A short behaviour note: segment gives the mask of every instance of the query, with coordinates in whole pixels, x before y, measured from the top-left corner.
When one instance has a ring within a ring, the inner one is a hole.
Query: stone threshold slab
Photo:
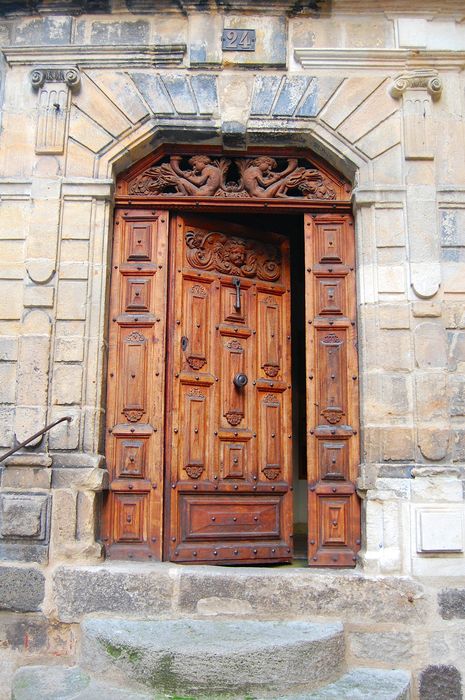
[[[194,615],[204,616],[253,615],[262,619],[303,618],[307,619],[332,617],[346,621],[361,621],[416,623],[426,613],[429,605],[423,584],[406,577],[367,576],[355,571],[313,570],[288,567],[240,567],[185,566],[168,563],[141,564],[114,562],[93,566],[59,566],[54,570],[46,604],[49,614],[63,622],[79,622],[86,614],[115,613],[134,618],[176,617]]]

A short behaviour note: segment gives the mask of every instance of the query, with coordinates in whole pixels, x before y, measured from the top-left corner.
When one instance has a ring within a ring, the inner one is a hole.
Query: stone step
[[[127,621],[112,619],[89,618],[82,623],[81,666],[100,679],[121,684],[128,680],[162,694],[193,698],[202,697],[219,697],[277,696],[301,690],[310,691],[339,678],[344,671],[344,641],[342,625],[338,623],[318,624],[299,621],[270,622],[246,620],[236,621],[179,619],[175,620]]]
[[[137,691],[95,680],[78,667],[42,666],[27,666],[19,669],[15,674],[11,696],[12,700],[163,700],[174,695],[156,695],[152,692]],[[410,676],[405,671],[369,669],[354,669],[335,682],[325,686],[314,692],[303,692],[293,695],[281,696],[280,700],[406,700],[410,697]],[[191,696],[182,700],[200,700]],[[260,693],[254,697],[260,700]]]
[[[124,687],[119,687],[95,680],[77,666],[72,667],[52,666],[27,666],[18,669],[15,674],[12,687],[11,700],[155,700],[153,693],[135,691]]]
[[[404,700],[410,700],[410,675],[407,671],[395,670],[387,670],[360,668],[348,672],[335,682],[326,685],[315,691],[288,695],[279,700]]]

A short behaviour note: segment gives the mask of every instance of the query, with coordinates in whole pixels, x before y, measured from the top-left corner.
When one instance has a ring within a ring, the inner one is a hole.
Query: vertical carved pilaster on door
[[[417,70],[397,76],[390,88],[391,95],[396,99],[403,98],[403,116],[405,155],[405,159],[434,159],[434,138],[433,123],[431,113],[431,102],[439,99],[442,93],[442,82],[436,70]]]
[[[32,88],[38,91],[38,101],[35,152],[39,154],[60,154],[64,152],[65,139],[68,127],[70,95],[71,91],[80,88],[80,76],[79,71],[76,67],[54,68],[37,67],[30,73]]]

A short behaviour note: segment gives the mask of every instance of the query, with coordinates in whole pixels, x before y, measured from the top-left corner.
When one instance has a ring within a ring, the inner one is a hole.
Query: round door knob
[[[238,388],[243,388],[248,382],[248,376],[242,373],[237,373],[239,374],[236,374],[233,380],[234,385]]]

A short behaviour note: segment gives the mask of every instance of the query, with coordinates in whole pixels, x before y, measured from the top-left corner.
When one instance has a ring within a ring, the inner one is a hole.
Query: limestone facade
[[[363,500],[363,543],[358,567],[364,575],[419,578],[432,577],[434,587],[447,580],[441,604],[448,614],[428,613],[441,657],[465,672],[453,642],[465,634],[442,620],[464,619],[465,519],[465,12],[462,1],[371,1],[237,3],[237,10],[222,10],[222,3],[180,3],[119,0],[91,3],[84,13],[72,2],[41,2],[28,15],[21,2],[4,3],[0,13],[0,119],[0,446],[3,453],[58,417],[70,416],[32,449],[22,450],[2,465],[0,496],[0,586],[15,599],[2,607],[23,612],[39,611],[46,590],[54,598],[52,573],[57,563],[102,562],[98,531],[101,493],[107,485],[104,461],[105,374],[108,296],[114,187],[117,175],[164,143],[212,144],[242,152],[256,145],[311,149],[352,181],[357,248],[362,459],[357,487]],[[222,29],[246,26],[257,31],[256,52],[221,52]],[[360,659],[376,645],[373,636],[387,631],[386,621],[380,630],[359,629],[353,639],[353,655]],[[56,645],[68,648],[72,625],[60,636],[62,620],[48,600],[48,616],[56,621]],[[438,658],[433,651],[414,649],[412,667],[419,668]],[[22,575],[32,582],[26,591]]]

